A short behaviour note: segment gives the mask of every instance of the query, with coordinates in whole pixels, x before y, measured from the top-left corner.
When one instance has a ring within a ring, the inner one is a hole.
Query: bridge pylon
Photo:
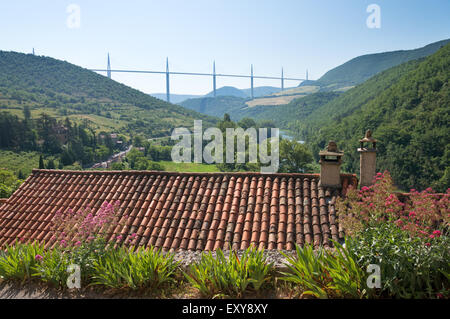
[[[213,61],[213,94],[215,98],[216,96],[216,76],[215,61]]]
[[[254,96],[254,83],[253,68],[253,64],[251,64],[251,97],[253,100]]]
[[[111,71],[110,58],[109,53],[108,51],[107,58],[107,77],[111,79]]]
[[[169,71],[168,56],[166,59],[166,101],[170,103],[170,88],[169,75]]]

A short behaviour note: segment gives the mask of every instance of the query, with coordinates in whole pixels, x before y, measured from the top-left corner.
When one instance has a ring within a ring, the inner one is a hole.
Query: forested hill
[[[31,107],[32,115],[43,111],[58,116],[68,116],[74,119],[81,118],[91,120],[95,128],[117,130],[123,133],[141,132],[149,136],[168,135],[173,127],[180,126],[193,126],[193,119],[202,119],[210,123],[216,121],[211,118],[173,104],[165,102],[103,76],[64,61],[57,60],[53,58],[13,52],[0,51],[0,108],[13,113],[27,105]]]
[[[428,56],[434,53],[449,42],[450,38],[439,42],[432,43],[421,48],[410,50],[403,50],[364,55],[356,57],[337,67],[327,72],[319,79],[312,84],[307,85],[320,85],[322,90],[334,90],[354,86],[363,82],[382,71],[406,62]],[[306,85],[305,82],[300,85]]]
[[[358,139],[362,138],[366,129],[372,129],[374,137],[379,140],[378,149],[377,166],[379,170],[389,169],[395,181],[404,191],[410,188],[424,189],[429,186],[444,192],[450,185],[450,82],[450,44],[448,44],[434,54],[424,59],[409,62],[385,71],[347,92],[318,109],[302,121],[303,125],[310,128],[303,131],[307,141],[315,148],[315,153],[331,139],[336,140],[339,147],[345,151],[344,170],[355,172],[359,170]]]

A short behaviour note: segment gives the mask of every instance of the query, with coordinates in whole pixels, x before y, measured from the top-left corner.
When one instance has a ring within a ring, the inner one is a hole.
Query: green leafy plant
[[[358,256],[357,263],[364,269],[370,264],[379,264],[381,272],[381,293],[387,297],[412,298],[435,298],[439,295],[450,297],[450,286],[449,281],[445,274],[450,272],[450,255],[449,251],[450,243],[448,236],[442,235],[432,240],[429,245],[425,245],[424,240],[419,237],[412,237],[405,231],[390,223],[384,223],[375,227],[367,228],[363,235],[347,239],[347,247],[354,255]]]
[[[47,282],[57,287],[65,287],[69,273],[67,272],[67,268],[71,263],[70,259],[70,255],[66,253],[60,249],[56,248],[57,249],[49,250],[45,251],[39,263],[35,266],[36,272],[32,275],[45,282]]]
[[[230,251],[230,255],[227,259],[222,250],[217,249],[215,258],[211,252],[203,254],[201,259],[198,263],[191,265],[189,270],[184,273],[187,280],[191,283],[193,287],[197,288],[203,296],[211,297],[215,298],[228,296],[241,297],[245,292],[252,291],[259,292],[263,287],[271,278],[270,274],[273,268],[273,264],[267,263],[262,250],[252,247],[245,250],[240,259],[235,251]]]
[[[0,277],[7,279],[14,279],[24,281],[31,279],[36,272],[36,267],[41,260],[45,246],[36,242],[29,244],[25,244],[17,242],[11,246],[6,246],[4,253],[0,257]]]
[[[335,248],[333,251],[329,250],[325,250],[324,261],[324,267],[331,280],[328,286],[328,288],[332,290],[334,295],[341,298],[364,298],[367,292],[365,288],[366,282],[366,276],[362,268],[357,264],[357,257],[354,253],[333,240],[333,244]]]
[[[280,279],[298,284],[303,290],[301,296],[311,295],[317,298],[328,298],[328,295],[326,287],[330,279],[324,268],[322,261],[324,257],[324,253],[323,249],[317,249],[315,252],[311,245],[306,245],[303,247],[296,245],[296,254],[291,256],[283,253],[287,260],[286,266],[289,268],[290,272],[282,272],[283,277]]]
[[[362,288],[365,283],[364,280],[365,276],[363,271],[356,262],[356,256],[338,243],[334,242],[335,250],[328,250],[321,248],[314,250],[313,246],[309,245],[305,245],[304,247],[296,246],[296,253],[292,255],[283,254],[287,260],[286,266],[289,268],[290,272],[282,272],[281,280],[287,281],[299,285],[302,290],[300,297],[309,295],[318,298],[325,299],[333,297],[342,298],[363,298],[366,294],[366,290]]]
[[[381,271],[382,289],[377,293],[387,297],[414,298],[432,298],[449,295],[449,282],[445,275],[450,270],[449,257],[450,241],[448,235],[450,195],[450,190],[444,194],[436,195],[430,187],[421,192],[412,189],[407,198],[402,202],[394,192],[394,187],[389,172],[376,174],[373,185],[358,190],[350,189],[347,194],[347,198],[338,200],[337,204],[339,220],[347,235],[347,248],[357,259],[358,265],[364,269],[370,264],[379,264]]]
[[[102,285],[111,288],[125,288],[137,289],[145,287],[152,288],[158,288],[165,284],[173,281],[178,265],[174,260],[173,254],[165,254],[153,247],[149,249],[133,251],[125,248],[111,249],[101,258],[98,258],[93,264],[93,273],[92,277],[94,285]]]

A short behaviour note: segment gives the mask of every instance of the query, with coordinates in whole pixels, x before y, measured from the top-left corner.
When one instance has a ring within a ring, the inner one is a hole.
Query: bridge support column
[[[215,60],[213,63],[213,92],[215,98],[216,96],[216,77],[215,64]]]
[[[169,71],[168,58],[166,58],[166,97],[167,95],[166,101],[170,103],[170,90],[169,75]]]
[[[281,70],[281,90],[284,91],[284,78],[283,67]]]
[[[251,65],[251,97],[253,100],[254,96],[254,85],[253,70],[253,65]]]
[[[107,61],[107,77],[111,79],[111,73],[110,58],[109,54],[108,52]]]

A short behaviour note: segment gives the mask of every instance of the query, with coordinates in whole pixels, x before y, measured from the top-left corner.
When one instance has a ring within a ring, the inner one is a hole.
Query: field
[[[157,162],[163,166],[165,171],[182,172],[217,172],[221,171],[217,168],[217,166],[212,164],[192,163],[176,163],[169,161],[159,161],[161,162]]]
[[[252,107],[266,105],[282,105],[287,104],[294,99],[306,96],[306,95],[314,93],[319,90],[319,86],[306,86],[302,87],[298,87],[290,89],[280,92],[274,93],[268,96],[263,97],[254,99],[246,102],[248,107]]]
[[[14,172],[16,175],[20,170],[26,176],[30,174],[33,168],[38,168],[39,164],[39,153],[35,152],[23,152],[17,153],[10,151],[0,150],[0,169],[7,169]]]

